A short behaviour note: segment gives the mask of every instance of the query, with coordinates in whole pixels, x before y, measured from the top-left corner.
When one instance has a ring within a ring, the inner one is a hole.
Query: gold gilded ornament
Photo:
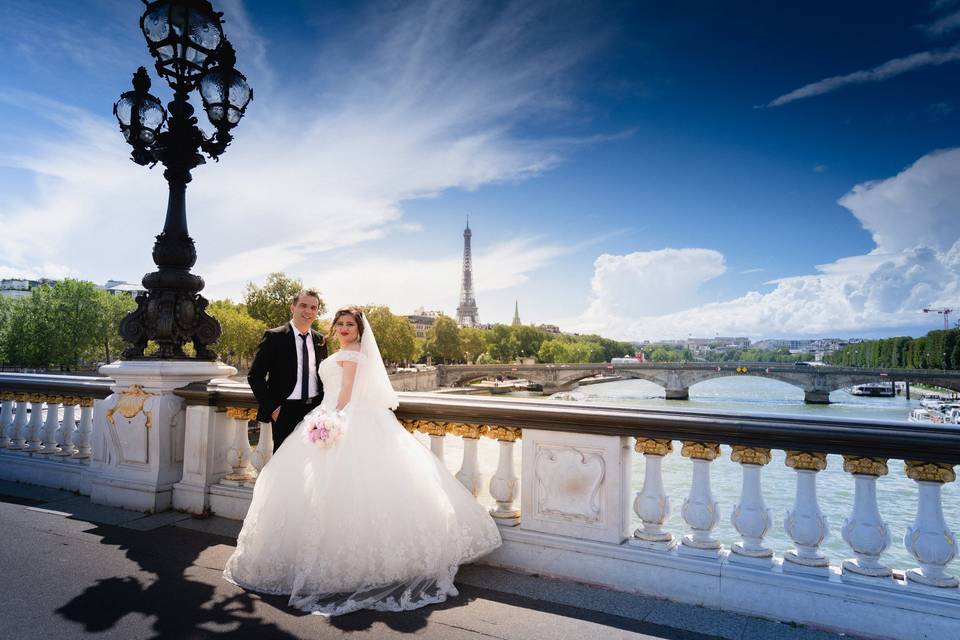
[[[673,442],[668,439],[655,439],[651,438],[637,437],[635,445],[635,452],[647,455],[665,456],[673,451]]]
[[[522,429],[515,427],[511,427],[491,425],[486,425],[484,435],[495,440],[507,442],[514,442],[521,438]]]
[[[882,476],[888,474],[887,460],[883,458],[871,457],[866,457],[851,455],[843,455],[844,462],[843,468],[847,473],[875,476]]]
[[[256,420],[257,414],[257,408],[252,408],[228,407],[226,411],[227,416],[234,419],[247,421]]]
[[[788,450],[785,463],[788,467],[800,470],[808,470],[819,471],[825,469],[827,465],[826,453],[798,451]]]
[[[952,482],[956,479],[956,475],[952,465],[945,463],[934,463],[906,460],[906,473],[909,478],[918,481],[927,481],[945,483]]]
[[[487,428],[485,425],[476,424],[454,423],[449,431],[454,435],[470,439],[479,439],[485,432]]]
[[[127,420],[131,419],[139,413],[143,412],[143,408],[146,401],[154,396],[143,389],[142,385],[131,385],[131,386],[121,394],[114,406],[108,410],[106,416],[108,421],[116,427],[113,416],[118,410]],[[146,419],[145,426],[149,430],[152,425],[151,415],[145,412],[144,413]]]
[[[769,464],[772,458],[771,449],[767,448],[760,448],[741,445],[732,445],[731,461],[743,464],[764,465]]]
[[[681,455],[685,457],[710,461],[715,460],[720,454],[720,445],[716,443],[712,443],[692,441],[684,441],[681,450]]]

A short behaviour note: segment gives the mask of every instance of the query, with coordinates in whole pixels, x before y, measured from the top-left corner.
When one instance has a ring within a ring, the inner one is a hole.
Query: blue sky
[[[457,303],[462,228],[468,214],[474,231],[475,281],[482,322],[509,321],[518,299],[522,319],[635,340],[736,334],[750,337],[919,334],[940,324],[923,306],[960,306],[960,1],[767,3],[494,3],[422,2],[324,3],[215,2],[256,96],[223,159],[196,169],[188,194],[188,215],[209,297],[239,298],[244,284],[280,269],[322,289],[330,304],[387,303],[397,313],[423,306],[452,314]],[[139,64],[153,69],[138,26],[139,2],[2,3],[0,20],[0,276],[39,275],[132,280],[152,269],[148,248],[162,225],[166,187],[160,172],[131,164],[109,109]],[[153,93],[166,100],[170,92],[155,80]]]

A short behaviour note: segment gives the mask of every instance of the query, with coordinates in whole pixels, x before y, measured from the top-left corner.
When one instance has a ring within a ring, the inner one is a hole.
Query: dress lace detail
[[[431,452],[402,428],[389,409],[354,405],[347,415],[347,430],[337,446],[327,449],[304,444],[300,424],[261,472],[235,551],[224,568],[225,579],[244,588],[271,594],[290,594],[290,605],[306,611],[336,616],[359,609],[401,611],[441,602],[457,592],[453,581],[459,566],[483,556],[502,544],[499,530],[487,512]],[[319,370],[325,392],[321,408],[334,409],[342,378],[341,359],[365,363],[361,353],[341,350],[321,363]]]

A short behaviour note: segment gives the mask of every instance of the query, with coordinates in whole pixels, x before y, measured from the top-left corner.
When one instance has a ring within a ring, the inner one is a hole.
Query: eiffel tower
[[[469,227],[469,217],[463,234],[464,240],[463,263],[463,269],[459,305],[457,309],[457,317],[458,325],[462,327],[470,327],[479,325],[478,311],[473,289],[471,245],[472,232]]]

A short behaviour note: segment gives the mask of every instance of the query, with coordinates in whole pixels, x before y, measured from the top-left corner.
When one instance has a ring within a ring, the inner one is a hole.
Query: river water
[[[843,390],[831,393],[831,405],[809,405],[804,403],[802,390],[779,381],[749,377],[730,377],[710,380],[691,387],[689,401],[665,400],[662,387],[643,380],[625,380],[580,387],[575,393],[575,404],[599,404],[635,407],[709,409],[755,413],[839,417],[869,420],[906,420],[911,408],[918,405],[918,400],[907,401],[903,397],[873,398],[854,396]],[[891,530],[892,544],[882,558],[891,567],[902,569],[917,566],[902,543],[905,530],[912,522],[916,514],[917,488],[915,482],[906,477],[902,460],[889,460],[889,474],[878,480],[878,495],[881,512]],[[842,456],[829,455],[827,469],[818,474],[819,505],[829,521],[830,535],[822,548],[834,565],[853,555],[840,535],[844,520],[851,513],[854,491],[854,478],[842,470]],[[784,464],[785,452],[774,450],[772,462],[763,469],[763,491],[766,504],[772,510],[774,524],[766,539],[778,556],[793,546],[783,529],[784,515],[793,504],[796,473]],[[722,445],[722,457],[711,465],[712,494],[720,506],[721,518],[714,535],[728,547],[739,541],[739,536],[729,520],[731,512],[739,497],[741,478],[740,465],[729,461],[730,448]],[[680,443],[676,442],[673,453],[663,460],[664,482],[671,501],[672,513],[665,527],[677,536],[688,532],[679,511],[690,489],[692,462],[679,455]],[[960,533],[960,495],[956,482],[943,486],[943,503],[947,523],[955,533]],[[498,447],[496,442],[482,437],[479,446],[481,468],[487,480],[497,467]],[[462,454],[460,438],[446,437],[446,463],[453,473],[459,466]],[[632,456],[632,490],[637,493],[643,486],[644,456],[636,454]],[[479,500],[492,506],[493,500],[485,489]],[[516,468],[520,476],[521,454],[518,442]],[[634,513],[630,531],[642,525]],[[427,436],[418,435],[422,442],[427,442]],[[958,562],[950,566],[956,574]]]

